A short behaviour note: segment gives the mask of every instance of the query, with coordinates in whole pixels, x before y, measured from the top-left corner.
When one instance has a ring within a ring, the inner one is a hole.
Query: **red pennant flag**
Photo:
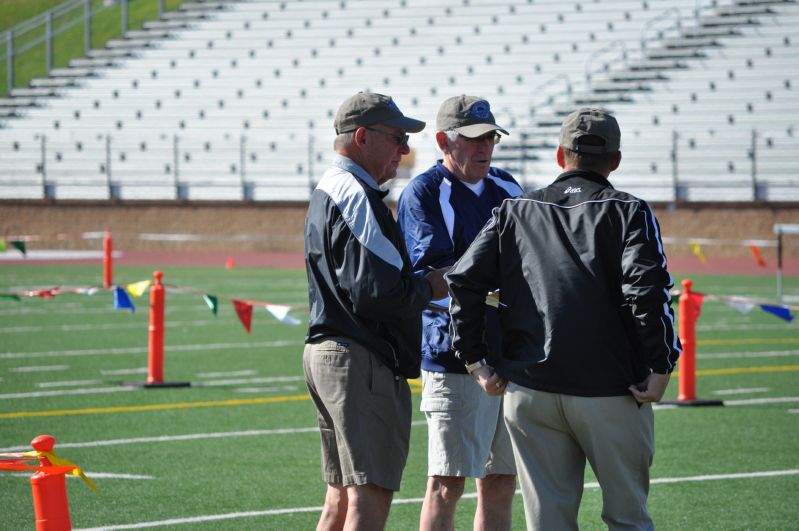
[[[689,292],[690,309],[693,314],[693,319],[694,321],[698,319],[700,315],[704,299],[704,294],[691,292],[690,294]]]
[[[767,263],[765,261],[762,257],[758,247],[754,245],[750,245],[750,250],[755,260],[760,267],[767,267]]]
[[[50,289],[32,290],[25,294],[32,297],[37,296],[46,299],[54,297],[59,294],[61,287],[55,287]]]
[[[232,300],[235,310],[247,333],[250,334],[251,330],[251,322],[253,310],[253,306],[249,303],[242,301],[236,300]]]

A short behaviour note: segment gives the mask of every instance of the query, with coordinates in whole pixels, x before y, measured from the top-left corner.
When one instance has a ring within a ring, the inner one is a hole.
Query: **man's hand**
[[[629,389],[638,402],[642,403],[649,402],[656,402],[660,401],[664,393],[669,382],[670,374],[650,373],[645,380],[636,385],[631,385]]]
[[[444,275],[450,270],[449,266],[444,268],[434,269],[425,274],[425,277],[431,285],[433,292],[432,300],[437,300],[446,297],[448,294],[448,289],[446,281],[444,279]]]
[[[476,380],[479,385],[483,388],[488,395],[493,396],[498,396],[503,394],[507,385],[507,380],[498,375],[490,366],[486,365],[473,371],[471,374]]]

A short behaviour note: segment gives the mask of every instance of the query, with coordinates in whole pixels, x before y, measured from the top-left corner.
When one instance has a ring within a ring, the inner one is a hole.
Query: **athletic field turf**
[[[229,299],[307,306],[305,274],[302,270],[195,268],[164,267],[166,284],[197,289],[198,293],[167,292],[165,381],[191,381],[190,388],[143,389],[123,384],[146,380],[149,294],[133,299],[137,312],[114,310],[111,292],[91,294],[63,293],[52,299],[0,300],[0,452],[24,450],[35,435],[49,433],[56,437],[56,453],[79,464],[101,489],[97,495],[76,478],[67,479],[73,528],[128,529],[150,527],[197,529],[313,529],[323,497],[315,414],[302,382],[301,355],[307,310],[292,311],[304,324],[293,327],[279,322],[262,308],[255,307],[251,335],[246,335]],[[724,408],[660,408],[656,411],[657,451],[653,468],[650,508],[659,530],[799,529],[799,327],[756,309],[744,315],[722,303],[706,301],[698,324],[697,397],[724,400]],[[426,478],[426,428],[421,413],[415,411],[409,462],[388,523],[388,529],[416,529]],[[99,266],[0,266],[0,292],[57,286],[72,288],[97,285],[101,280]],[[1,529],[33,529],[33,512],[28,474],[0,473]],[[694,276],[695,290],[717,295],[754,296],[773,300],[773,277]],[[581,529],[602,529],[600,493],[589,471],[580,518]],[[152,268],[118,267],[114,281],[125,284],[152,278]],[[458,529],[470,529],[475,500],[469,493],[459,506]],[[525,527],[520,494],[514,505],[514,530]],[[219,314],[214,317],[202,297],[202,292],[219,296]],[[786,295],[799,297],[799,277],[786,278]],[[677,379],[673,377],[667,398],[676,398]],[[418,409],[418,384],[414,382],[414,407]]]

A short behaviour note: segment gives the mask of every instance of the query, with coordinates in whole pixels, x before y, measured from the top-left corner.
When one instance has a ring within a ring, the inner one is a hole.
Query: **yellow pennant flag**
[[[702,252],[700,245],[696,242],[690,242],[690,244],[689,244],[694,255],[698,258],[701,263],[705,263],[706,261],[705,257]]]
[[[148,289],[152,282],[150,279],[141,281],[129,284],[126,285],[126,289],[129,293],[135,297],[139,297]]]

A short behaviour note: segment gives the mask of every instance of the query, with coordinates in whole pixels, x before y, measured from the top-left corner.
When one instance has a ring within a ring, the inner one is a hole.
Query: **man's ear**
[[[612,163],[610,169],[611,172],[615,171],[619,166],[622,158],[622,155],[620,151],[619,151],[614,154],[614,158]]]
[[[447,135],[445,131],[437,131],[435,138],[438,146],[445,154],[448,150],[448,139]]]
[[[565,168],[565,160],[564,156],[563,147],[559,145],[557,149],[556,155],[556,159],[558,164],[560,168]]]
[[[354,143],[360,145],[366,145],[366,128],[361,127],[356,130],[354,136]]]

